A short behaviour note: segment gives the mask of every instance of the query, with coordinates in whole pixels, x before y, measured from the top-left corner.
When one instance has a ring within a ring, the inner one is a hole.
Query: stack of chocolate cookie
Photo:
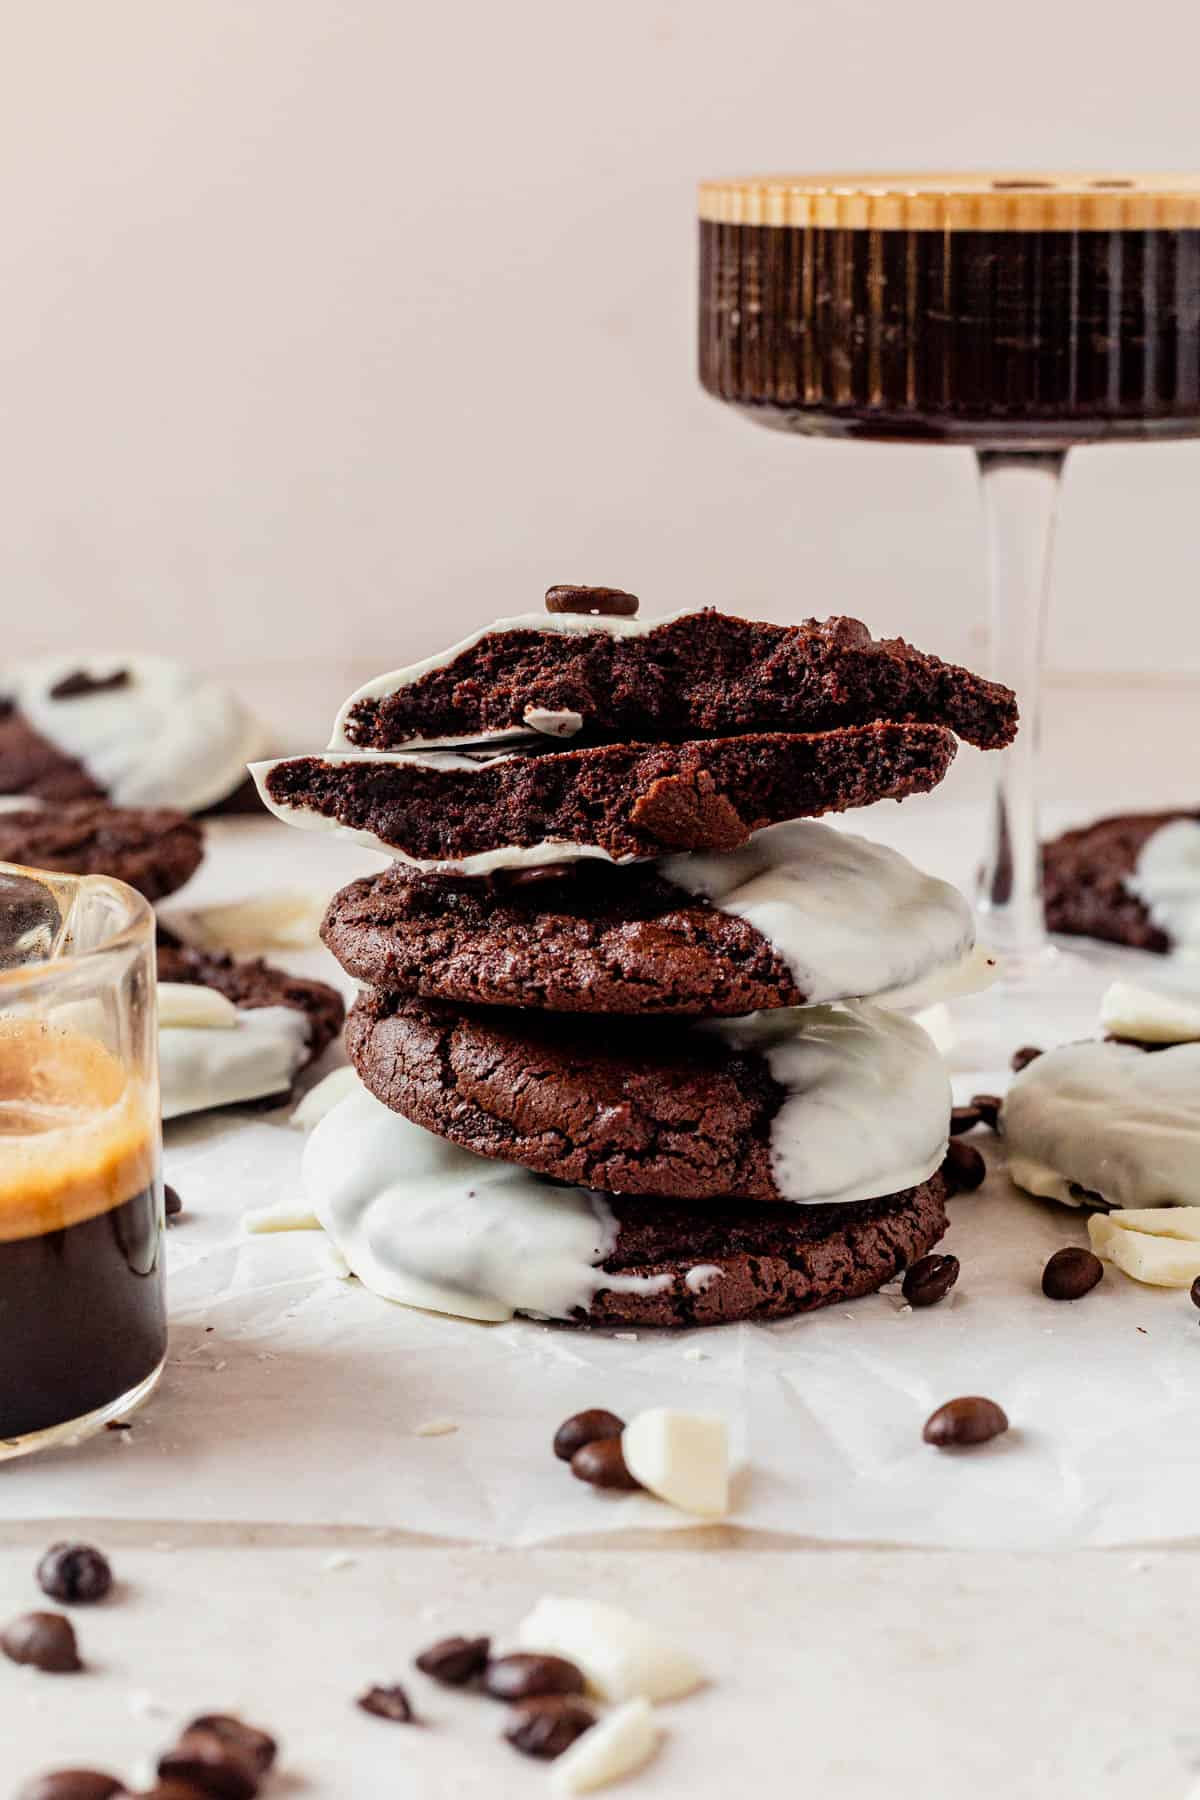
[[[960,977],[974,933],[963,898],[893,852],[814,821],[816,816],[933,788],[947,771],[959,735],[987,749],[1012,740],[1017,711],[1010,692],[843,618],[782,627],[699,610],[642,622],[633,597],[609,589],[551,589],[547,613],[497,622],[441,655],[371,682],[344,705],[329,752],[257,765],[262,798],[286,822],[343,834],[388,853],[392,866],[336,895],[323,935],[347,971],[368,984],[349,1017],[346,1047],[362,1083],[318,1124],[305,1157],[312,1205],[362,1279],[393,1299],[489,1319],[517,1312],[609,1324],[686,1325],[782,1315],[869,1292],[935,1243],[943,1230],[950,1092],[941,1059],[901,1007]]]

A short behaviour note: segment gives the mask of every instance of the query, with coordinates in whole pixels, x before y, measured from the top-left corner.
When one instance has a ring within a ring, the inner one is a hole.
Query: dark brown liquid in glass
[[[1188,436],[1200,433],[1200,230],[956,231],[725,224],[701,220],[700,379],[709,393],[769,425],[802,433],[1044,447],[1119,438]]]

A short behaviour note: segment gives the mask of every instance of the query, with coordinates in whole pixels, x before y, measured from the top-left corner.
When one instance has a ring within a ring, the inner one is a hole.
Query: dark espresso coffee
[[[700,379],[709,393],[769,425],[802,433],[1048,447],[1109,439],[1186,436],[1200,432],[1200,197],[1147,191],[1134,181],[1095,180],[1081,193],[1057,191],[1053,180],[976,182],[956,189],[952,177],[939,194],[822,193],[816,183],[707,184],[701,196]]]
[[[167,1348],[161,1247],[162,1199],[153,1132],[148,1127],[144,1100],[115,1057],[97,1042],[74,1034],[11,1020],[0,1024],[0,1440],[12,1440],[73,1422],[131,1395],[159,1368]]]

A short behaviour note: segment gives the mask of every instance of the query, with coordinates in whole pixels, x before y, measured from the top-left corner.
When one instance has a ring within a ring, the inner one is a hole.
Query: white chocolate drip
[[[1134,871],[1124,884],[1145,905],[1154,924],[1167,934],[1173,947],[1191,953],[1200,952],[1200,821],[1180,818],[1162,827],[1145,841]]]

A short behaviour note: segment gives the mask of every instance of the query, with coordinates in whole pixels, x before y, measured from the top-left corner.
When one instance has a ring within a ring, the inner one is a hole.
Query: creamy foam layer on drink
[[[114,1054],[96,1039],[43,1022],[12,1018],[0,1020],[0,1243],[62,1230],[119,1207],[152,1185],[156,1174],[155,1129],[147,1094]]]

